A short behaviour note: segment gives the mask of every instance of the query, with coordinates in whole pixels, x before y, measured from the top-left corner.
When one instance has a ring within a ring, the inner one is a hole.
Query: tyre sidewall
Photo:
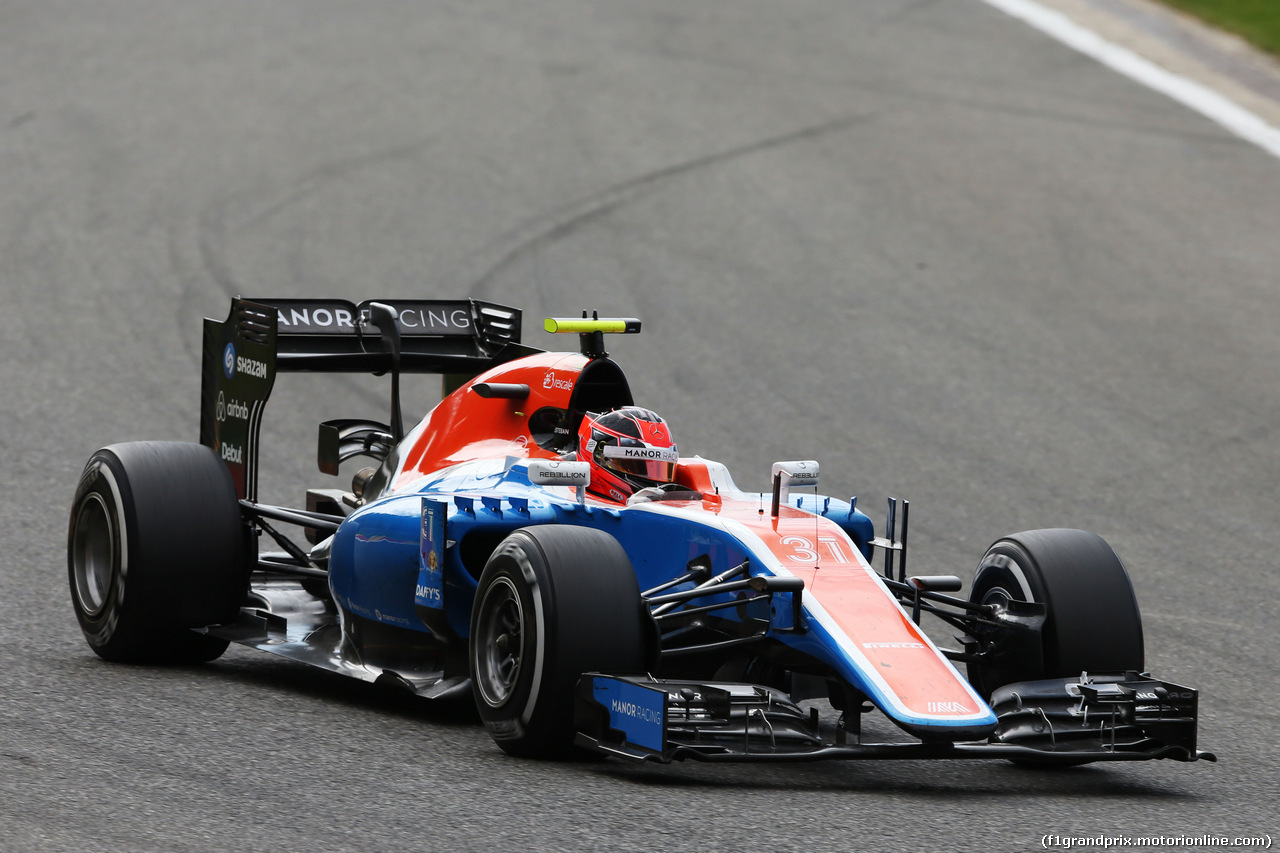
[[[512,538],[505,541],[491,557],[480,579],[471,628],[472,660],[481,651],[474,646],[482,615],[481,608],[489,589],[505,580],[511,582],[523,613],[520,655],[522,663],[517,677],[504,701],[495,705],[485,698],[476,684],[474,691],[478,710],[493,738],[500,743],[521,741],[528,736],[540,696],[543,692],[547,660],[547,604],[545,600],[546,568],[541,553],[531,541]]]
[[[987,601],[989,596],[997,592],[1003,593],[1006,598],[1017,601],[1047,603],[1045,589],[1029,555],[1014,542],[1004,540],[994,544],[983,558],[975,574],[973,585],[974,601]]]
[[[1031,565],[1030,557],[1014,543],[1000,540],[992,546],[983,557],[975,574],[970,599],[983,604],[999,603],[1003,600],[1045,603],[1045,593],[1038,574],[1025,568]],[[1045,673],[1042,656],[1036,664],[1026,660],[1013,664],[1004,660],[1004,666],[972,663],[968,666],[969,679],[980,694],[989,697],[995,688],[1006,683],[1043,678]],[[1048,630],[1047,622],[1042,637]]]
[[[112,545],[111,552],[112,569],[101,607],[95,610],[83,601],[73,560],[72,548],[68,548],[68,575],[76,615],[86,639],[94,649],[109,652],[114,647],[128,642],[127,631],[122,629],[122,613],[127,626],[127,611],[135,609],[133,600],[128,598],[129,542],[136,541],[136,522],[125,508],[133,506],[127,478],[123,483],[117,474],[118,459],[100,451],[87,464],[77,489],[70,521],[68,540],[74,546],[79,518],[88,502],[96,499],[102,502],[111,530]]]

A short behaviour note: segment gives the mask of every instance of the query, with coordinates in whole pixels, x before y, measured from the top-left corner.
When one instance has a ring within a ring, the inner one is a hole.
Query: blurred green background
[[[1163,0],[1167,5],[1194,15],[1208,23],[1227,31],[1238,35],[1273,55],[1280,56],[1280,0]]]

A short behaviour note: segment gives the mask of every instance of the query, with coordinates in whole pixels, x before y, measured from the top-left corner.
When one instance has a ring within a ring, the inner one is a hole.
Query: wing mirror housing
[[[794,486],[816,486],[819,479],[819,462],[812,460],[776,461],[771,468],[771,477],[773,488],[771,515],[776,518],[779,514],[781,505],[787,502],[789,497],[789,487]]]
[[[583,503],[585,499],[585,489],[590,483],[590,467],[588,462],[538,459],[528,461],[528,475],[531,484],[546,486],[568,486],[576,488],[578,502]]]

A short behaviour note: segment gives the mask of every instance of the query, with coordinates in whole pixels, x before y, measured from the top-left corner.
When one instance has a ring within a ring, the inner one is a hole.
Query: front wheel
[[[1046,617],[1041,634],[1040,654],[1017,645],[1026,643],[1026,637],[1006,632],[989,637],[991,657],[968,665],[969,679],[976,689],[986,697],[1005,683],[1077,676],[1082,672],[1111,672],[1143,669],[1144,645],[1141,619],[1131,582],[1122,561],[1102,538],[1082,530],[1048,529],[1022,532],[997,540],[982,558],[974,578],[970,600],[982,604],[1002,605],[1012,600],[1045,604]]]
[[[232,620],[237,613],[248,585],[252,539],[241,519],[236,489],[226,466],[210,448],[193,443],[135,442],[104,447],[91,457],[82,474],[71,509],[68,534],[68,574],[73,607],[85,637],[93,651],[106,660],[125,662],[203,662],[221,656],[228,642],[189,630]]]
[[[477,709],[492,737],[506,753],[523,757],[556,758],[573,754],[573,690],[581,674],[593,670],[623,675],[644,672],[648,656],[645,623],[649,617],[643,609],[635,573],[624,550],[612,536],[585,527],[524,527],[507,537],[490,556],[479,582],[472,614],[468,659]]]

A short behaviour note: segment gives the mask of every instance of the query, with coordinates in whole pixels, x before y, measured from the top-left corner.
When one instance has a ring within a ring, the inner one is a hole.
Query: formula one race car
[[[604,333],[638,333],[637,319],[548,319],[547,331],[577,333],[580,352],[546,352],[521,345],[520,311],[474,300],[349,302],[339,300],[235,299],[226,322],[205,320],[200,444],[141,442],[108,446],[91,456],[75,493],[68,534],[69,581],[76,614],[92,650],[107,660],[200,662],[217,658],[232,641],[366,681],[396,685],[426,698],[473,700],[489,732],[506,753],[550,758],[584,750],[641,761],[996,757],[1035,763],[1214,758],[1196,748],[1197,692],[1144,673],[1143,626],[1126,569],[1102,538],[1076,529],[1035,530],[1000,538],[982,557],[967,598],[957,577],[906,575],[908,504],[891,499],[883,538],[855,503],[816,494],[818,462],[792,459],[772,464],[772,492],[745,493],[717,461],[679,454],[661,417],[635,406],[624,372],[604,351]],[[391,374],[391,421],[333,420],[319,426],[318,467],[329,476],[357,456],[371,459],[346,489],[310,488],[304,509],[258,501],[259,424],[277,374],[288,370]],[[441,374],[446,392],[441,402],[407,433],[401,421],[399,378],[407,372]],[[885,742],[864,742],[861,716],[877,710],[905,733]],[[926,613],[956,630],[958,649],[941,648],[918,625]]]

